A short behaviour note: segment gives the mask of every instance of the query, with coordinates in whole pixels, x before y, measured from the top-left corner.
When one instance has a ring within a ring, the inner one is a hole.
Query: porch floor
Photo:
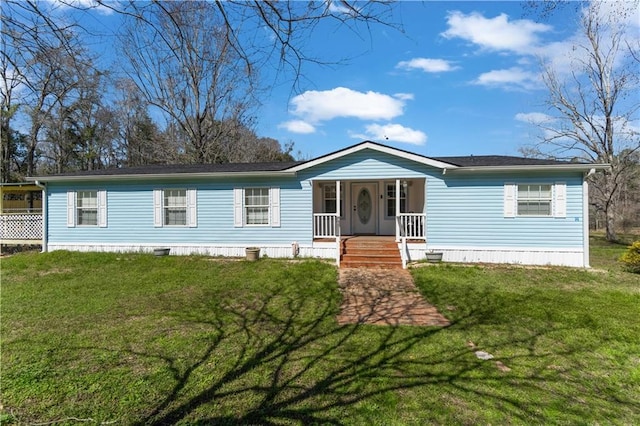
[[[360,240],[375,241],[386,242],[395,241],[395,236],[391,235],[344,235],[340,237],[341,241],[357,239]],[[326,242],[330,243],[335,242],[335,238],[314,238],[313,242]],[[410,243],[420,243],[424,242],[424,239],[408,239],[407,242]]]
[[[352,268],[340,269],[339,278],[339,286],[343,296],[341,308],[337,318],[339,324],[347,324],[360,323],[382,325],[446,326],[451,323],[432,305],[427,302],[418,290],[409,271],[405,270],[395,270]]]

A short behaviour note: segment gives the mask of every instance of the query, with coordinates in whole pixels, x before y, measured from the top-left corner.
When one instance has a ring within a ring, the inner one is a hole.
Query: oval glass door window
[[[370,193],[367,188],[362,188],[357,197],[358,215],[359,219],[362,224],[367,224],[371,218],[372,208],[372,202]]]

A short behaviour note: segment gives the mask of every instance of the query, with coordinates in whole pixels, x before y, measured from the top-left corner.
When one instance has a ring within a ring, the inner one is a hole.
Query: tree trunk
[[[607,206],[605,214],[606,218],[605,225],[606,223],[606,237],[607,241],[613,242],[617,242],[618,238],[615,229],[615,209],[611,206]]]

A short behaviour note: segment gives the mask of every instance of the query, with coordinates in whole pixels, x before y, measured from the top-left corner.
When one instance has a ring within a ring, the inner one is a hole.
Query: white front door
[[[377,183],[353,183],[351,195],[353,232],[355,234],[377,234],[378,213],[377,194]]]

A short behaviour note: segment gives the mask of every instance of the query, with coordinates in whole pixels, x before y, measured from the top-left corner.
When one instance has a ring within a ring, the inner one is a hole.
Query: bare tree
[[[2,182],[10,182],[12,178],[11,162],[15,155],[15,145],[12,139],[13,133],[11,122],[19,106],[15,99],[16,93],[20,86],[20,81],[6,54],[2,54],[0,57],[0,126],[1,151],[1,158],[0,165],[1,171],[0,178]],[[2,36],[0,43],[3,52],[7,52],[7,40]]]
[[[55,129],[54,110],[63,115],[68,114],[69,104],[63,105],[63,101],[77,97],[80,92],[91,85],[95,76],[92,59],[88,55],[76,30],[82,30],[71,19],[55,20],[53,10],[47,8],[50,3],[45,4],[28,0],[22,1],[7,0],[2,3],[3,24],[2,29],[3,50],[1,54],[4,68],[11,72],[13,80],[20,85],[20,112],[29,127],[25,152],[26,175],[31,176],[36,170],[38,157],[45,137],[57,130],[62,138],[67,136],[61,128]],[[75,107],[87,106],[86,104],[76,103]]]
[[[637,5],[637,1],[632,4],[622,2],[617,4],[617,9],[610,9],[611,4],[592,2],[583,10],[581,22],[582,39],[573,46],[570,72],[566,73],[555,68],[553,63],[543,62],[543,79],[549,92],[547,102],[550,112],[549,118],[536,123],[542,130],[540,142],[527,149],[529,153],[561,159],[577,159],[593,162],[611,164],[611,169],[595,175],[592,180],[592,190],[606,216],[606,238],[611,241],[617,240],[615,227],[618,217],[617,205],[620,191],[629,175],[627,170],[632,162],[627,159],[640,149],[640,136],[634,125],[640,105],[637,94],[640,72],[639,63],[637,59],[638,46],[627,24],[629,15]]]
[[[361,1],[335,0],[302,2],[298,1],[272,1],[216,0],[209,2],[208,13],[216,17],[219,29],[226,39],[225,43],[243,61],[243,67],[252,72],[264,66],[272,66],[272,59],[277,58],[280,70],[294,79],[294,86],[302,75],[303,66],[307,63],[331,63],[328,59],[311,56],[304,48],[309,38],[318,35],[316,31],[320,23],[333,22],[340,26],[345,26],[354,32],[354,36],[365,37],[372,25],[383,25],[402,31],[402,25],[393,21],[393,0],[375,0]],[[151,27],[155,33],[161,34],[161,28],[149,12],[154,9],[169,11],[170,7],[157,0],[150,3],[143,3],[133,0],[117,2],[106,0],[96,0],[96,4],[141,22]],[[58,0],[69,4],[77,8],[79,3],[72,0]],[[202,3],[202,0],[194,0],[193,3]]]
[[[229,121],[242,122],[255,103],[253,82],[254,74],[231,47],[228,41],[227,30],[216,15],[215,4],[208,2],[174,2],[158,4],[151,8],[137,10],[144,14],[144,21],[139,19],[130,22],[125,34],[123,51],[128,60],[129,76],[149,104],[158,108],[188,136],[190,144],[188,153],[191,161],[201,163],[222,162],[220,141],[230,129],[217,124]],[[154,22],[152,27],[146,22]]]

